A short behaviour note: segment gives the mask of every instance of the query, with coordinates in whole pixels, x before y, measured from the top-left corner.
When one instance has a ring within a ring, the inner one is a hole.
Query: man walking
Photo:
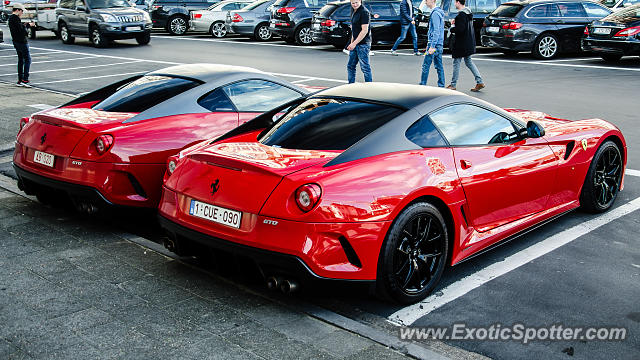
[[[460,64],[461,60],[464,59],[465,64],[475,77],[476,85],[469,91],[476,92],[485,87],[481,76],[477,68],[471,59],[471,55],[475,53],[476,48],[475,34],[473,26],[473,16],[471,10],[465,6],[466,0],[455,0],[454,5],[459,12],[456,17],[452,22],[453,26],[450,31],[455,35],[452,47],[453,67],[453,71],[451,84],[447,88],[455,90],[459,74]]]
[[[411,0],[402,0],[400,7],[401,33],[399,37],[394,44],[391,50],[391,54],[395,56],[398,55],[396,51],[401,42],[406,38],[407,30],[411,32],[413,43],[414,55],[420,55],[417,45],[417,35],[415,25],[415,21],[413,13],[413,5]]]
[[[422,66],[421,80],[420,85],[426,85],[431,65],[433,63],[438,75],[438,87],[445,87],[445,78],[442,58],[444,35],[444,14],[443,10],[435,6],[435,0],[424,0],[425,4],[432,10],[431,13],[429,23],[427,48]]]
[[[369,54],[371,46],[371,39],[369,26],[370,22],[370,12],[362,5],[361,0],[351,0],[351,4],[353,11],[351,19],[351,31],[352,33],[351,42],[346,48],[349,52],[349,58],[347,66],[348,76],[348,83],[355,83],[356,67],[359,61],[361,70],[364,76],[365,82],[372,82],[372,75],[369,60]]]
[[[23,13],[25,9],[23,5],[19,3],[13,3],[12,15],[9,18],[9,26],[13,44],[18,56],[18,79],[17,86],[29,86],[29,72],[31,61],[27,39],[27,32],[25,26],[21,22],[20,17]],[[33,26],[33,23],[25,25],[28,26]]]

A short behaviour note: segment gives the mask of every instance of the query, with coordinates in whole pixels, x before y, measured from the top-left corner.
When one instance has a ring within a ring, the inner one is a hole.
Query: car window
[[[584,9],[580,3],[558,3],[557,5],[562,16],[565,17],[587,17],[586,13]]]
[[[500,5],[497,9],[492,12],[492,16],[493,15],[497,17],[509,17],[511,18],[516,16],[520,11],[523,7],[522,5],[514,4],[502,4],[504,5]]]
[[[69,9],[74,7],[74,1],[72,0],[61,0],[58,7],[65,8]]]
[[[348,4],[340,7],[335,13],[336,17],[350,17],[351,15],[351,6]]]
[[[266,3],[269,0],[265,0],[263,1],[257,1],[249,4],[245,7],[242,9],[247,10],[252,10]]]
[[[115,93],[93,106],[92,109],[99,110],[117,112],[141,112],[199,85],[199,83],[191,80],[162,76],[147,75],[120,87]]]
[[[545,5],[541,5],[532,7],[526,14],[527,17],[532,18],[541,18],[556,17],[560,17],[560,12],[555,4],[547,4]]]
[[[372,14],[377,14],[381,16],[386,17],[394,16],[395,14],[392,13],[392,10],[389,4],[379,4],[373,3],[372,5],[371,3],[371,8]]]
[[[387,105],[373,104],[341,99],[312,98],[305,101],[284,115],[259,141],[263,144],[291,149],[318,150],[345,150],[381,126],[402,113],[403,110]]]
[[[405,133],[405,136],[414,143],[424,148],[445,146],[447,145],[441,134],[435,127],[429,118],[425,116],[410,126]]]
[[[198,100],[198,104],[203,107],[210,111],[215,112],[236,112],[235,108],[228,97],[223,90],[219,88],[205,95]]]
[[[451,145],[480,145],[506,143],[519,138],[515,128],[509,120],[493,112],[474,105],[466,104],[457,104],[435,111],[428,116],[444,135]]]
[[[604,7],[593,3],[587,2],[586,2],[582,4],[585,8],[586,12],[589,17],[603,18],[611,13],[611,11]]]
[[[224,91],[239,112],[264,112],[285,103],[295,99],[301,97],[300,93],[291,89],[269,81],[259,80],[247,80],[228,85],[223,87]]]
[[[76,0],[75,3],[76,4],[72,6],[76,8],[79,7],[85,7],[85,5],[84,0]]]
[[[326,0],[306,0],[306,4],[307,3],[309,7],[320,7],[325,5],[329,2]]]
[[[392,3],[391,2],[392,12],[393,16],[397,16],[400,15],[400,4],[396,2]]]
[[[496,1],[494,0],[472,0],[476,3],[471,8],[472,12],[475,13],[481,13],[488,14],[492,12],[496,9]]]

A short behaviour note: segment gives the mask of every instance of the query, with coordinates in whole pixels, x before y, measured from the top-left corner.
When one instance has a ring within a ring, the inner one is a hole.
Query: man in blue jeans
[[[425,4],[432,10],[430,15],[428,35],[428,42],[424,60],[422,66],[421,80],[420,85],[426,85],[431,65],[433,63],[438,75],[438,87],[445,87],[445,78],[442,58],[444,35],[444,14],[443,10],[435,6],[435,0],[424,0]]]
[[[347,66],[348,76],[348,83],[355,83],[356,65],[359,63],[364,76],[365,82],[372,82],[372,75],[369,60],[369,55],[371,44],[371,39],[369,26],[370,20],[370,12],[361,4],[361,0],[351,0],[351,5],[353,9],[351,20],[351,31],[352,33],[351,42],[346,48],[349,52],[349,58]]]
[[[413,42],[414,55],[421,55],[418,51],[417,40],[417,35],[415,25],[415,20],[413,14],[413,5],[411,0],[402,0],[400,7],[401,33],[399,37],[394,44],[391,50],[391,54],[395,56],[398,55],[396,51],[401,42],[405,39],[408,31],[411,31],[411,34]]]

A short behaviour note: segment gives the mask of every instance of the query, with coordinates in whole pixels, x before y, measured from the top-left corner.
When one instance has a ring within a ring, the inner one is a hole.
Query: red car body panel
[[[543,113],[509,109],[511,113],[523,120],[536,120],[545,127],[546,135],[502,145],[436,148],[393,152],[329,166],[324,166],[341,151],[321,152],[273,148],[255,141],[256,132],[184,152],[174,173],[166,178],[158,213],[163,217],[182,226],[225,241],[298,256],[316,276],[335,279],[376,280],[380,250],[393,221],[410,203],[425,198],[438,205],[449,222],[452,237],[451,264],[455,264],[509,237],[579,206],[579,196],[591,160],[600,144],[608,138],[619,143],[626,164],[626,142],[616,126],[599,119],[572,121],[552,118]],[[188,214],[191,198],[243,212],[240,230]],[[319,184],[322,190],[320,201],[311,211],[304,213],[297,207],[294,196],[296,188],[309,183]],[[348,261],[340,241],[341,236],[349,242],[363,264],[359,267]],[[219,180],[220,190],[213,196],[209,190],[213,179]]]

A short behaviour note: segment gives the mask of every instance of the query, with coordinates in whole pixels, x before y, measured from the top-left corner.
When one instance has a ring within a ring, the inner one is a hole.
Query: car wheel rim
[[[271,38],[271,33],[267,26],[261,26],[258,32],[259,36],[262,40],[267,40]]]
[[[394,254],[393,265],[393,275],[397,284],[403,292],[411,295],[422,292],[429,284],[434,277],[440,264],[443,260],[444,246],[444,233],[439,220],[432,215],[423,213],[415,216],[405,224],[400,235],[400,240]]]
[[[303,44],[307,44],[311,43],[312,39],[311,34],[311,29],[308,27],[306,27],[300,30],[299,37],[300,39]]]
[[[556,53],[557,49],[557,43],[554,38],[550,37],[544,37],[540,42],[538,48],[539,51],[542,56],[546,58],[551,57]]]
[[[92,34],[92,39],[94,44],[99,45],[101,42],[101,38],[100,34],[98,30],[94,30]]]
[[[171,29],[174,34],[182,34],[186,32],[186,23],[184,19],[177,17],[179,18],[174,18],[171,22]]]
[[[615,148],[610,147],[603,153],[597,161],[594,177],[593,182],[594,180],[595,197],[597,202],[600,207],[605,208],[609,207],[615,198],[619,189],[620,179],[622,168],[621,156]]]
[[[226,29],[225,25],[221,24],[222,23],[218,23],[213,25],[212,32],[215,37],[224,37],[226,34]]]
[[[66,26],[62,26],[60,30],[60,34],[61,38],[63,41],[67,41],[68,39],[68,32]]]

